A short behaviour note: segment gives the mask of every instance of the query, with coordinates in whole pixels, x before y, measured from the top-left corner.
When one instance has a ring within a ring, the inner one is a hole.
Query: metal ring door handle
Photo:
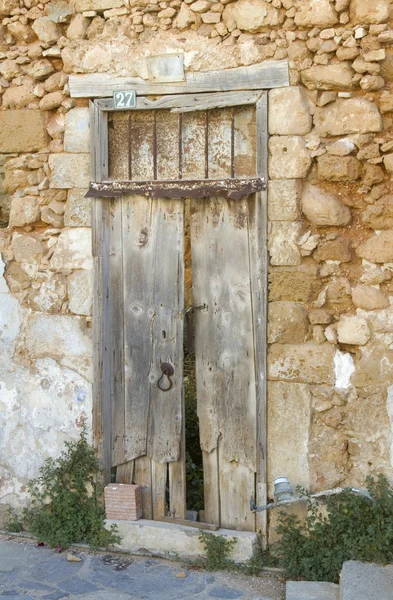
[[[171,390],[173,386],[173,383],[171,378],[174,374],[174,369],[173,367],[170,363],[164,362],[162,363],[161,364],[161,369],[162,373],[159,379],[158,380],[157,385],[160,390],[164,392]],[[165,377],[167,378],[169,382],[169,386],[165,387],[162,386],[163,381]]]

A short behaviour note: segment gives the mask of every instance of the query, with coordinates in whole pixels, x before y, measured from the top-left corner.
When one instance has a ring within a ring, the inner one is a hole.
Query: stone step
[[[341,600],[392,600],[393,596],[393,565],[382,565],[371,563],[363,563],[359,561],[349,561],[343,564],[340,581]]]
[[[328,582],[293,581],[287,581],[286,586],[286,600],[339,600],[339,585]]]

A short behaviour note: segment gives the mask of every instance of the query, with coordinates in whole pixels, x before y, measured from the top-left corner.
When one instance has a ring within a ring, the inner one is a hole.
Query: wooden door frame
[[[152,100],[144,95],[138,96],[136,110],[169,109],[176,112],[185,112],[241,105],[255,105],[257,146],[256,157],[256,176],[268,180],[267,159],[268,155],[267,102],[266,88],[289,86],[287,61],[277,61],[273,66],[264,64],[219,72],[194,74],[194,81],[181,84],[160,84],[138,83],[137,94],[171,94]],[[94,382],[93,387],[93,432],[104,474],[105,482],[110,481],[111,461],[111,366],[108,318],[108,247],[109,213],[107,209],[108,198],[99,197],[92,200],[92,248],[94,264],[93,337]],[[256,504],[267,503],[266,426],[267,279],[268,258],[267,247],[267,194],[266,185],[264,190],[256,192],[256,214],[255,248],[252,295],[255,349],[257,412],[257,463]],[[101,97],[90,101],[91,177],[92,184],[108,182],[108,113],[114,110],[112,98]],[[127,78],[121,80],[108,76],[99,75],[89,76],[70,76],[71,97],[82,97],[107,96],[117,89],[135,89],[135,82]],[[266,536],[266,513],[257,513],[257,530]],[[89,78],[89,90],[81,85],[81,78]],[[194,82],[198,75],[204,80],[203,93],[199,93],[201,89],[201,80]],[[260,77],[249,77],[255,74],[257,68]],[[105,196],[115,196],[109,192]]]

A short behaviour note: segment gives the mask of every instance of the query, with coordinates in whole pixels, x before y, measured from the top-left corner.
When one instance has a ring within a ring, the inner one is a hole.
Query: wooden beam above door
[[[154,95],[191,94],[201,92],[233,91],[244,90],[266,89],[289,86],[289,71],[288,60],[281,61],[266,61],[253,65],[218,71],[187,73],[185,82],[167,83],[158,83],[146,81],[140,78],[120,77],[104,73],[73,75],[69,76],[69,85],[71,97],[95,98],[112,96],[113,91],[133,89],[139,95]]]
[[[174,198],[178,199],[193,198],[207,198],[211,196],[221,196],[233,200],[239,200],[253,193],[266,189],[266,185],[265,178],[252,178],[212,180],[207,179],[181,180],[176,179],[161,181],[157,180],[143,181],[113,181],[91,182],[89,189],[85,197],[115,197],[124,194],[132,194],[143,195],[153,198]]]

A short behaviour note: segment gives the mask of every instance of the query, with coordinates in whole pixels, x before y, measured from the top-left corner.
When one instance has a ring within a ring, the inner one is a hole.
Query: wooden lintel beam
[[[126,90],[135,90],[138,95],[155,95],[192,94],[202,92],[221,92],[247,90],[266,89],[289,86],[289,70],[288,61],[284,60],[278,61],[269,60],[253,65],[218,71],[187,73],[185,82],[163,83],[157,83],[144,80],[140,78],[124,77],[119,77],[105,73],[70,75],[69,80],[70,95],[75,98],[80,97],[89,98],[112,97],[113,91]]]
[[[267,188],[264,178],[255,178],[211,180],[202,179],[194,180],[180,180],[160,181],[156,180],[148,181],[114,181],[92,182],[85,197],[116,197],[125,194],[130,194],[145,195],[152,198],[167,198],[176,199],[188,197],[189,198],[204,198],[214,196],[220,196],[234,200],[239,200],[244,197]]]

